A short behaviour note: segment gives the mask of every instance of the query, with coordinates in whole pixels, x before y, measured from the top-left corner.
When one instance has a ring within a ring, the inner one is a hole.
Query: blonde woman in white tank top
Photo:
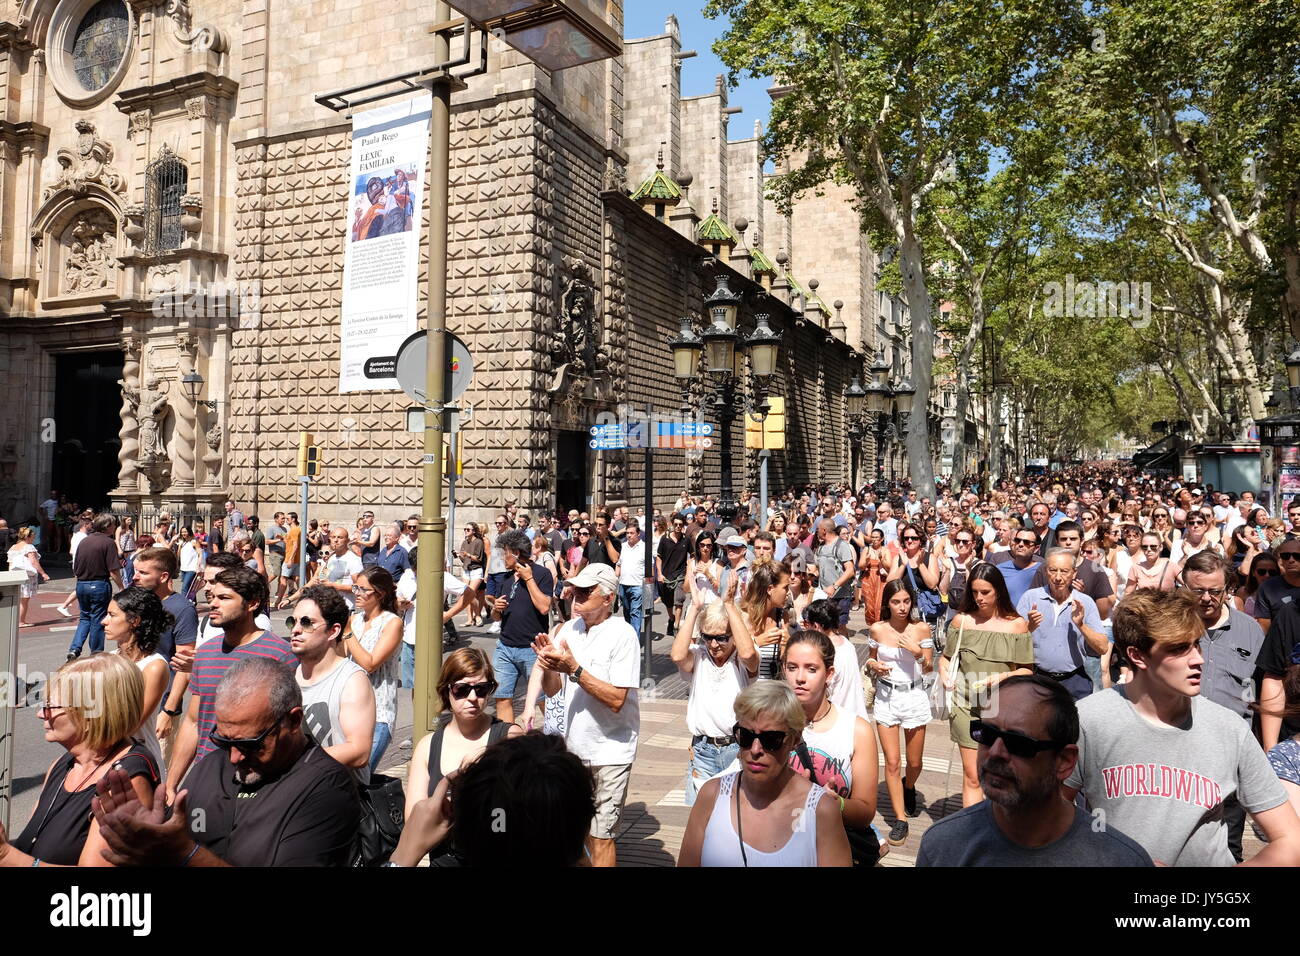
[[[851,866],[852,857],[841,819],[839,801],[831,794],[792,770],[789,759],[804,726],[803,708],[788,685],[778,681],[759,681],[742,690],[735,700],[736,734],[740,743],[740,771],[710,780],[702,787],[690,817],[678,857],[678,867],[760,866],[765,867]]]

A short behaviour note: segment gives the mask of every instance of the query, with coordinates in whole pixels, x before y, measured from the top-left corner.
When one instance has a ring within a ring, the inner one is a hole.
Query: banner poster
[[[354,115],[341,314],[340,393],[399,389],[395,375],[395,357],[401,343],[417,329],[417,302],[419,283],[419,249],[432,95],[424,94],[409,100],[358,113]]]
[[[1278,489],[1280,501],[1288,501],[1300,494],[1300,449],[1296,446],[1284,446],[1280,451],[1278,470]]]

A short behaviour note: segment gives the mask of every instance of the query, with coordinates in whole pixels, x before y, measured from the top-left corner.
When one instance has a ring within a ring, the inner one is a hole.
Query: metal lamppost
[[[192,369],[182,377],[181,383],[186,395],[195,409],[194,446],[193,450],[194,460],[194,489],[197,496],[199,485],[198,479],[200,458],[200,443],[197,410],[199,406],[205,407],[211,412],[216,413],[219,404],[217,400],[201,400],[199,397],[202,393],[205,380],[196,369]]]
[[[754,329],[744,336],[737,330],[737,318],[744,296],[729,289],[730,275],[721,271],[716,278],[716,288],[705,300],[710,321],[701,334],[696,333],[692,319],[683,317],[679,335],[668,342],[674,356],[674,371],[686,397],[692,382],[699,377],[699,355],[704,354],[714,390],[713,408],[720,427],[720,466],[721,478],[718,511],[719,517],[726,521],[734,520],[737,510],[732,481],[731,427],[737,416],[737,390],[743,383],[744,355],[749,354],[754,380],[755,406],[747,411],[765,419],[769,407],[766,396],[767,385],[776,370],[781,335],[770,327],[768,314],[756,315]]]
[[[865,390],[867,411],[874,419],[874,431],[876,438],[877,481],[879,491],[884,492],[886,447],[888,443],[896,438],[892,420],[888,413],[894,393],[887,382],[891,368],[884,355],[883,343],[878,349],[875,358],[870,367],[871,381]]]
[[[866,433],[864,409],[868,393],[861,386],[858,375],[855,374],[845,392],[846,411],[848,420],[848,430],[850,457],[850,484],[855,495],[858,489],[857,482],[857,472],[859,445]]]
[[[432,731],[440,705],[436,693],[442,654],[443,569],[438,566],[445,551],[446,520],[442,508],[442,461],[447,360],[446,320],[450,144],[450,102],[452,91],[465,88],[465,79],[487,72],[488,34],[499,38],[545,69],[552,72],[620,55],[622,39],[578,0],[434,0],[429,32],[434,35],[434,64],[318,97],[317,101],[336,111],[351,111],[365,104],[427,88],[433,96],[429,135],[430,209],[428,238],[426,411],[422,465],[423,498],[417,543],[426,556],[417,570],[416,675],[413,728],[416,734]],[[478,63],[471,55],[471,37],[479,34]],[[464,41],[458,55],[452,56],[451,38]],[[452,7],[464,14],[464,19],[451,19]]]

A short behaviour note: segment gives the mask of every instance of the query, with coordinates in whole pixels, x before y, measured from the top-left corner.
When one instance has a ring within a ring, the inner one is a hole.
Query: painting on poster
[[[432,96],[423,94],[412,99],[356,114],[353,119],[353,143],[341,314],[340,393],[399,389],[395,376],[374,377],[374,369],[392,367],[379,359],[395,357],[398,346],[417,329],[420,217],[426,187],[425,170]]]

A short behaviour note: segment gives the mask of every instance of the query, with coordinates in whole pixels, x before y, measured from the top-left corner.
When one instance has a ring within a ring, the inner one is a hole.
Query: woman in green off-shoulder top
[[[949,624],[948,641],[939,665],[940,678],[946,688],[954,690],[950,723],[951,737],[959,745],[963,768],[962,799],[965,807],[984,799],[977,772],[977,745],[970,736],[970,719],[979,716],[981,704],[987,701],[992,687],[1011,676],[1032,674],[1034,661],[1032,636],[1026,621],[1018,615],[1011,601],[1002,573],[994,564],[981,563],[970,571],[959,612]]]

